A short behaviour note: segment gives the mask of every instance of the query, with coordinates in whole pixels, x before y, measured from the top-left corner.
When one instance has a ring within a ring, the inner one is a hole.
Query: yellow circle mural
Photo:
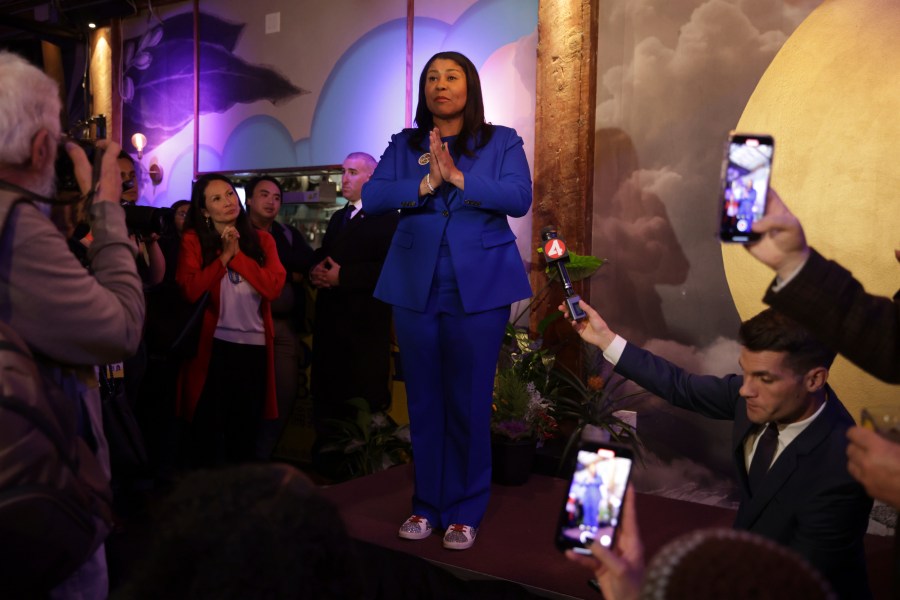
[[[900,246],[900,45],[900,3],[878,0],[844,1],[826,0],[795,30],[761,78],[736,128],[740,132],[769,133],[776,139],[772,183],[790,209],[800,218],[809,244],[825,256],[841,263],[872,293],[891,297],[900,286],[900,268],[893,251]],[[728,283],[742,320],[764,308],[761,299],[766,286],[773,280],[773,272],[752,258],[740,245],[723,245],[723,256]],[[839,356],[829,381],[857,421],[862,406],[900,401],[900,387],[879,382]]]

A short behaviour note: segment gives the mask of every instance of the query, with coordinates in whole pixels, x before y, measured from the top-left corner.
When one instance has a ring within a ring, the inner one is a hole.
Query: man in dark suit
[[[803,229],[798,219],[789,211],[775,191],[770,189],[767,199],[766,216],[752,227],[762,237],[747,246],[748,252],[776,272],[776,279],[766,291],[764,302],[802,323],[829,345],[865,371],[888,383],[900,383],[900,291],[892,299],[867,293],[851,273],[836,262],[827,260],[807,245]],[[861,427],[852,427],[848,432],[848,470],[854,478],[861,482],[870,495],[900,510],[900,445],[871,430]],[[895,537],[893,594],[900,599],[900,537]],[[900,262],[900,249],[894,249],[895,255]]]
[[[835,262],[827,260],[807,245],[801,223],[787,208],[774,190],[770,190],[767,200],[767,215],[753,227],[763,237],[746,247],[752,255],[776,271],[776,279],[766,292],[764,301],[783,313],[797,320],[837,351],[869,373],[888,383],[900,383],[900,291],[892,299],[867,293],[851,273]],[[861,482],[872,496],[900,510],[900,445],[861,427],[854,427],[848,433],[851,442],[848,451],[850,473]],[[895,249],[895,255],[900,262],[900,249]],[[900,565],[900,546],[898,546],[898,565]],[[900,578],[896,587],[900,593]]]
[[[253,177],[245,186],[247,214],[255,227],[271,234],[275,242],[279,258],[287,273],[286,282],[279,297],[271,304],[274,332],[275,385],[279,413],[277,419],[263,422],[257,439],[256,456],[262,460],[269,459],[277,445],[293,409],[300,385],[302,346],[299,335],[308,330],[306,323],[306,291],[302,283],[303,278],[312,263],[313,251],[300,231],[288,223],[281,223],[276,220],[282,204],[283,190],[280,181],[270,176]]]
[[[717,419],[733,421],[732,451],[742,497],[734,527],[761,534],[797,551],[821,571],[831,582],[841,598],[871,598],[866,571],[863,542],[872,501],[847,471],[845,457],[847,445],[846,432],[855,422],[827,383],[828,371],[835,354],[795,322],[770,309],[743,323],[738,334],[742,345],[739,363],[744,374],[720,377],[691,374],[617,336],[594,309],[582,302],[589,319],[572,323],[583,339],[603,349],[604,357],[616,366],[614,370],[674,405]]]
[[[317,288],[313,334],[313,353],[311,383],[318,448],[324,443],[327,435],[322,426],[322,420],[328,418],[352,418],[344,402],[352,398],[364,398],[373,412],[387,409],[390,404],[390,365],[391,307],[372,295],[399,218],[396,211],[376,216],[366,214],[361,196],[362,186],[370,177],[377,163],[374,158],[365,153],[355,152],[347,156],[342,165],[342,195],[349,201],[345,207],[335,212],[329,223],[320,248],[315,251],[309,282]]]

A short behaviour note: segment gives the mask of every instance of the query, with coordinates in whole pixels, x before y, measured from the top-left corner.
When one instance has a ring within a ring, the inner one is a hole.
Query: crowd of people
[[[212,173],[197,178],[189,199],[173,204],[169,232],[137,230],[130,222],[138,192],[134,161],[112,141],[96,143],[103,156],[97,180],[82,147],[64,140],[56,83],[11,52],[0,54],[0,222],[7,222],[0,245],[0,318],[24,339],[44,371],[75,408],[78,432],[113,479],[97,373],[124,373],[125,396],[137,414],[150,451],[151,479],[181,468],[188,473],[164,508],[164,525],[147,562],[127,587],[138,597],[361,597],[361,583],[340,517],[305,477],[287,465],[268,464],[297,397],[307,286],[316,290],[311,389],[319,448],[328,443],[330,421],[346,416],[346,400],[363,397],[374,413],[390,407],[389,364],[392,326],[401,352],[411,425],[415,480],[410,516],[397,530],[401,539],[422,540],[442,529],[444,548],[464,551],[474,544],[491,495],[490,414],[497,359],[512,305],[532,293],[507,217],[525,216],[532,204],[531,179],[521,137],[512,129],[486,122],[478,72],[471,60],[457,52],[439,52],[426,63],[419,80],[416,126],[393,135],[379,162],[361,151],[348,155],[342,166],[342,192],[348,204],[333,214],[320,248],[313,250],[299,231],[277,219],[284,193],[279,179],[258,176],[245,185],[245,206],[228,176]],[[772,307],[741,324],[739,372],[722,378],[692,374],[618,336],[595,308],[581,302],[587,318],[571,324],[620,374],[676,406],[732,424],[732,450],[741,499],[733,532],[703,532],[660,551],[661,560],[645,569],[632,490],[626,494],[624,516],[614,548],[591,545],[592,556],[569,553],[571,559],[593,571],[606,599],[676,596],[707,556],[726,557],[719,579],[737,562],[756,564],[774,577],[756,583],[764,591],[785,571],[798,597],[870,598],[863,543],[873,497],[900,509],[900,445],[857,425],[827,381],[836,352],[886,382],[900,382],[900,294],[892,299],[869,295],[847,270],[807,246],[801,225],[773,190],[769,192],[766,217],[753,226],[761,238],[746,245],[750,253],[777,273],[763,300]],[[81,566],[44,590],[52,598],[104,598],[109,591],[105,552],[101,544]],[[71,205],[59,211],[55,191],[57,152],[65,152],[74,163],[79,192]],[[196,340],[184,343],[185,323],[196,323]]]

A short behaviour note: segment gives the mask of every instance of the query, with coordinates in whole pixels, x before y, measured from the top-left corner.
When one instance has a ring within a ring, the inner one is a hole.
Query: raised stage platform
[[[440,531],[426,540],[410,541],[397,538],[397,528],[409,515],[413,484],[413,471],[410,464],[365,477],[323,488],[323,494],[337,504],[352,537],[368,544],[393,551],[385,554],[394,556],[411,555],[430,561],[463,579],[503,580],[519,584],[531,593],[548,598],[580,598],[597,599],[601,596],[588,585],[589,573],[568,561],[553,545],[553,531],[566,488],[566,481],[534,473],[525,485],[513,487],[494,485],[490,504],[474,547],[466,551],[450,551],[442,548]],[[661,546],[684,532],[706,527],[731,527],[735,511],[726,509],[638,493],[636,497],[639,524],[647,558],[651,558]],[[866,543],[871,585],[877,599],[889,599],[892,538],[867,536]],[[399,573],[414,567],[406,565],[396,569]],[[498,590],[497,597],[504,595]]]

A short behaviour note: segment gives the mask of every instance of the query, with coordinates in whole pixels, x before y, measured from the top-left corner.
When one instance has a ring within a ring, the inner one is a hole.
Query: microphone
[[[572,319],[579,320],[588,316],[579,305],[580,296],[575,293],[565,265],[570,260],[568,251],[564,240],[559,237],[557,231],[551,226],[541,229],[541,238],[543,242],[543,255],[548,266],[555,265],[564,287],[565,301]]]

